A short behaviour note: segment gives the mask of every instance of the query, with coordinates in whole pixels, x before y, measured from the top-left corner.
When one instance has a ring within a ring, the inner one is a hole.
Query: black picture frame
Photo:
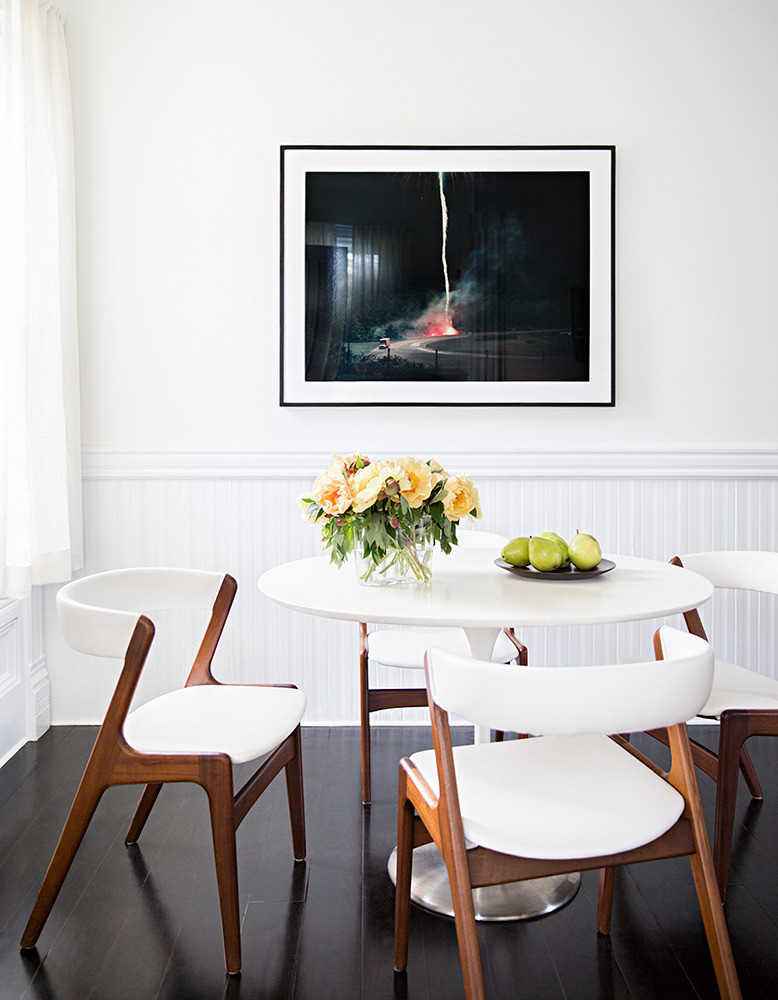
[[[281,151],[281,349],[280,404],[286,406],[615,406],[615,146],[282,146]]]

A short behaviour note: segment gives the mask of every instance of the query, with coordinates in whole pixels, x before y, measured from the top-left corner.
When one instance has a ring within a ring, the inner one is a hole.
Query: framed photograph
[[[394,147],[286,146],[281,149],[281,406],[497,405],[614,405],[614,147]]]

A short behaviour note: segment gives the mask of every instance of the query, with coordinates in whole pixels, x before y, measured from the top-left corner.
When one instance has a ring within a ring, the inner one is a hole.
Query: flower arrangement
[[[374,462],[357,453],[345,456],[333,455],[328,469],[317,476],[309,496],[303,495],[298,500],[304,519],[321,527],[323,542],[330,552],[332,562],[340,566],[353,550],[361,561],[359,576],[363,583],[397,581],[409,578],[426,583],[430,578],[430,554],[435,543],[447,554],[456,543],[457,523],[465,516],[475,519],[482,517],[478,492],[471,478],[449,475],[434,459],[425,461],[407,456]]]

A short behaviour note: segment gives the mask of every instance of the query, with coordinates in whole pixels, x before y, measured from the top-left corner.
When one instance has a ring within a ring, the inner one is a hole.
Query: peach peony
[[[443,499],[444,515],[453,521],[457,521],[462,517],[472,513],[473,518],[481,518],[480,500],[478,491],[472,480],[467,477],[449,476],[445,481],[444,486],[447,494]]]
[[[321,506],[326,514],[334,515],[344,513],[351,505],[353,498],[353,494],[351,486],[344,477],[332,476],[329,470],[318,475],[313,485],[311,496],[314,501]]]
[[[402,465],[400,460],[384,460],[376,464],[378,464],[383,481],[385,485],[386,494],[394,500],[398,499],[399,494],[403,493],[411,487],[411,481],[405,469]]]
[[[384,487],[384,477],[380,462],[376,462],[356,471],[350,483],[354,495],[352,508],[355,513],[361,513],[373,505],[379,497]]]
[[[404,472],[408,481],[408,486],[401,485],[401,494],[406,500],[411,508],[419,508],[429,497],[438,480],[436,475],[427,463],[407,456],[397,459],[397,464]]]

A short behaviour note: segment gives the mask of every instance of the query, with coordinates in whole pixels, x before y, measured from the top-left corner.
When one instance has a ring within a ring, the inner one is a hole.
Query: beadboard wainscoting
[[[317,529],[304,523],[295,501],[327,462],[327,455],[123,453],[88,449],[84,455],[84,480],[86,572],[146,564],[188,566],[230,572],[239,582],[238,596],[213,669],[224,680],[254,682],[291,681],[307,692],[307,724],[357,724],[357,624],[318,619],[277,607],[258,592],[257,581],[262,572],[279,563],[321,553]],[[478,527],[512,536],[551,530],[567,536],[579,528],[598,537],[605,551],[666,560],[678,553],[711,549],[777,549],[775,505],[778,498],[778,452],[751,449],[739,451],[666,451],[566,453],[436,454],[448,470],[472,475],[480,489],[484,518]],[[69,652],[59,637],[54,604],[55,587],[47,588],[43,608],[54,723],[93,723],[101,720],[119,668]],[[621,656],[651,651],[651,635],[659,622],[601,627],[526,630],[521,634],[534,664],[561,665],[615,661]],[[718,594],[702,614],[705,621],[715,620],[712,636],[718,654],[771,673],[776,633],[775,600],[742,594],[736,608],[731,595]],[[181,684],[190,662],[172,653],[184,639],[194,652],[199,637],[191,616],[162,615],[154,651],[137,696],[140,702]],[[376,681],[389,686],[416,685],[419,676],[387,669],[377,672]],[[376,723],[411,723],[425,720],[421,709],[379,713]]]
[[[48,729],[50,721],[50,694],[48,674],[43,650],[41,588],[34,588],[31,597],[24,601],[0,600],[0,767],[21,748],[26,742],[36,740]]]

